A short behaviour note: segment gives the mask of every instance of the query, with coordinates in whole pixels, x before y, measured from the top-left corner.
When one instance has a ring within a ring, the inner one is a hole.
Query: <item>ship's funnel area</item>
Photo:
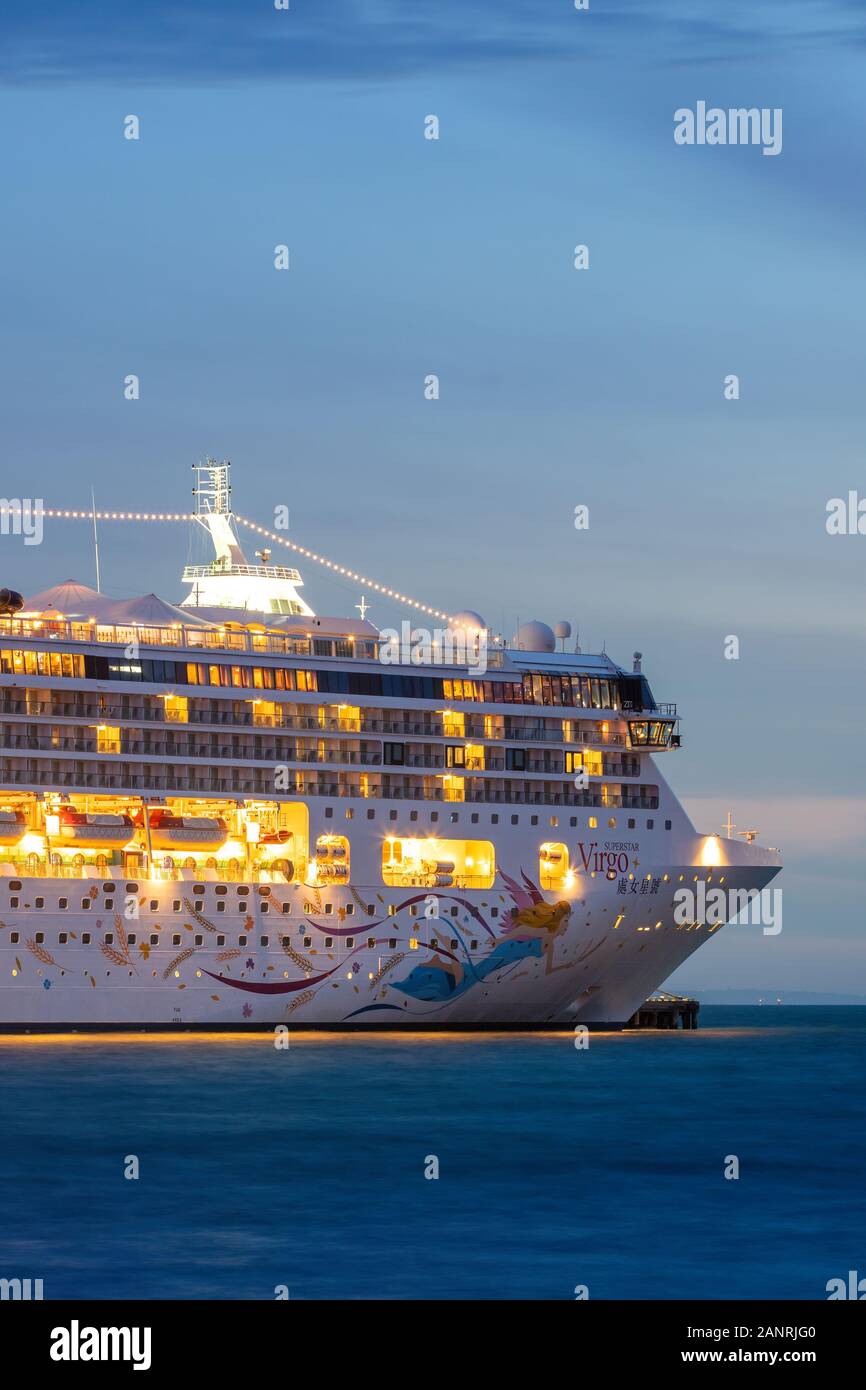
[[[313,616],[313,611],[296,592],[304,584],[298,569],[265,563],[250,565],[247,561],[235,531],[231,499],[230,462],[218,463],[209,457],[204,464],[195,465],[196,485],[193,491],[196,501],[196,524],[206,531],[213,546],[214,558],[210,564],[185,566],[182,579],[192,587],[182,601],[183,608],[220,609],[243,614]]]

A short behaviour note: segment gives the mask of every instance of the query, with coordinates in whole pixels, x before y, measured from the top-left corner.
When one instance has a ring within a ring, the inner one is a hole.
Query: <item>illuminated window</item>
[[[165,716],[166,720],[172,722],[188,722],[188,702],[187,698],[167,694],[164,698]]]
[[[462,802],[465,798],[465,787],[464,778],[447,774],[442,776],[443,788],[443,797],[445,801],[457,802],[458,801]]]
[[[495,875],[495,856],[493,844],[486,841],[433,838],[388,837],[382,847],[382,872],[384,881],[388,886],[442,888],[451,887],[474,888],[491,888]]]
[[[573,873],[569,868],[569,853],[565,844],[558,842],[546,842],[540,846],[539,863],[539,876],[541,888],[548,890],[559,891],[571,885],[574,877]]]
[[[97,729],[97,751],[101,754],[120,754],[121,742],[121,732],[119,727],[100,725]]]

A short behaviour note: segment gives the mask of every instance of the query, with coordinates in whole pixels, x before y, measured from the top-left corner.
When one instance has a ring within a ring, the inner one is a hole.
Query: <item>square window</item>
[[[35,906],[38,910],[44,908],[44,897],[38,895],[35,899]]]
[[[60,910],[66,910],[68,906],[68,899],[65,897],[61,897],[58,902],[58,906]]]
[[[519,816],[516,814],[511,814],[511,824],[516,826],[519,822]]]
[[[570,816],[570,824],[571,828],[575,828],[577,825],[577,816]]]
[[[149,943],[151,946],[155,946],[159,944],[159,938],[157,934],[152,934],[149,939]]]
[[[451,913],[452,917],[456,917],[458,914],[458,906],[451,906]]]
[[[19,906],[19,898],[14,896],[10,898],[10,907],[15,908]],[[89,907],[90,903],[88,899],[85,905],[84,901],[82,905],[84,907]]]
[[[246,935],[240,934],[238,940],[238,945],[244,948],[247,944],[248,939]]]
[[[114,941],[113,933],[106,933],[104,938],[105,944],[112,945]],[[37,943],[39,939],[39,935],[37,933]]]
[[[496,825],[499,823],[499,814],[494,812],[491,816],[491,824]]]
[[[325,904],[325,915],[329,915],[333,913],[333,905],[330,901]]]
[[[369,807],[366,814],[368,820],[373,820],[375,817],[375,810]]]
[[[226,939],[224,935],[218,935],[216,939],[216,943],[219,948],[225,945]]]
[[[216,912],[224,912],[226,904],[224,900],[219,900],[216,904]]]
[[[389,938],[389,949],[393,950],[396,949],[397,943],[396,938]]]
[[[325,808],[325,818],[330,819],[333,817],[333,808],[329,806]]]
[[[59,944],[66,944],[68,940],[68,934],[65,932],[60,932],[58,936],[58,940]],[[129,939],[132,940],[132,938]]]
[[[204,941],[203,935],[196,935],[194,938],[194,946],[198,947],[203,945]]]
[[[494,918],[498,917],[499,913],[499,908],[494,906],[491,910],[491,916]]]
[[[414,809],[410,811],[410,821],[415,822],[418,820],[418,811]]]
[[[333,945],[333,937],[325,937],[324,941],[324,945],[326,949],[330,949]]]
[[[81,905],[82,911],[89,911],[92,905],[92,901],[89,897],[82,899]],[[12,905],[17,906],[17,901]]]
[[[268,940],[269,940],[267,936],[261,936],[260,939],[260,944],[263,948],[268,946]]]
[[[532,826],[537,826],[539,819],[537,815],[532,815],[530,822]]]
[[[629,818],[627,822],[627,828],[634,829],[636,824],[635,818]]]
[[[367,946],[369,950],[375,949],[376,942],[375,938],[369,937],[367,940]]]
[[[10,944],[18,944],[20,939],[20,934],[16,931],[10,932]]]
[[[179,946],[181,943],[181,936],[178,934],[174,934],[172,937],[172,942],[173,946]]]
[[[354,949],[354,938],[350,937],[347,937],[345,942],[347,949]]]
[[[646,825],[647,829],[650,830],[654,828],[654,820],[650,818],[647,820]]]
[[[345,819],[350,820],[354,817],[354,812],[353,808],[347,808],[345,814]]]
[[[158,900],[151,899],[150,902],[150,911],[154,912],[158,911]]]
[[[355,906],[354,902],[348,902],[345,907],[345,911],[346,915],[353,915]]]
[[[136,945],[137,937],[135,933],[129,933],[127,939],[129,944]]]
[[[172,912],[179,913],[181,910],[181,904],[180,900],[173,900],[172,907]]]
[[[478,949],[478,941],[474,939],[470,941],[470,950],[474,951]]]
[[[672,827],[672,823],[669,819],[665,821],[665,830],[669,831]]]
[[[438,822],[439,818],[439,811],[432,811],[430,815],[431,822]]]
[[[44,932],[36,932],[35,936],[35,940],[38,945],[44,943]],[[107,935],[106,940],[111,940]]]
[[[450,812],[450,819],[451,823],[455,823],[459,821],[459,813],[455,812]]]
[[[473,812],[470,819],[472,824],[477,824],[479,821],[479,813]]]
[[[389,821],[396,821],[398,813],[396,809],[391,809],[389,812]]]
[[[90,933],[82,933],[81,940],[83,945],[89,945],[91,941],[91,937]]]

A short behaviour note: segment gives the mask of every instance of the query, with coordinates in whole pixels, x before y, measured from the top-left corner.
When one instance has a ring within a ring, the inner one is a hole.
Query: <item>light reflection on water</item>
[[[0,1038],[1,1275],[44,1277],[47,1296],[272,1298],[275,1284],[286,1283],[294,1297],[571,1297],[575,1283],[589,1283],[591,1297],[822,1298],[827,1279],[862,1265],[866,1219],[862,1187],[866,1118],[862,1079],[866,1048],[866,1009],[704,1009],[698,1032],[592,1033],[586,1050],[575,1048],[573,1030],[527,1034],[291,1034],[287,1050],[274,1048],[274,1036],[175,1034]],[[741,1158],[738,1182],[721,1177],[727,1154]],[[142,1178],[123,1180],[124,1159],[138,1154]],[[440,1180],[424,1180],[425,1159],[434,1153],[440,1160]]]

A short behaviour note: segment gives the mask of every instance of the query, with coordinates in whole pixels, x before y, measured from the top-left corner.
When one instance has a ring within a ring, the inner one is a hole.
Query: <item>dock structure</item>
[[[698,1026],[699,1001],[695,999],[663,993],[659,993],[649,998],[626,1023],[625,1027],[630,1029],[687,1030],[695,1030]]]

